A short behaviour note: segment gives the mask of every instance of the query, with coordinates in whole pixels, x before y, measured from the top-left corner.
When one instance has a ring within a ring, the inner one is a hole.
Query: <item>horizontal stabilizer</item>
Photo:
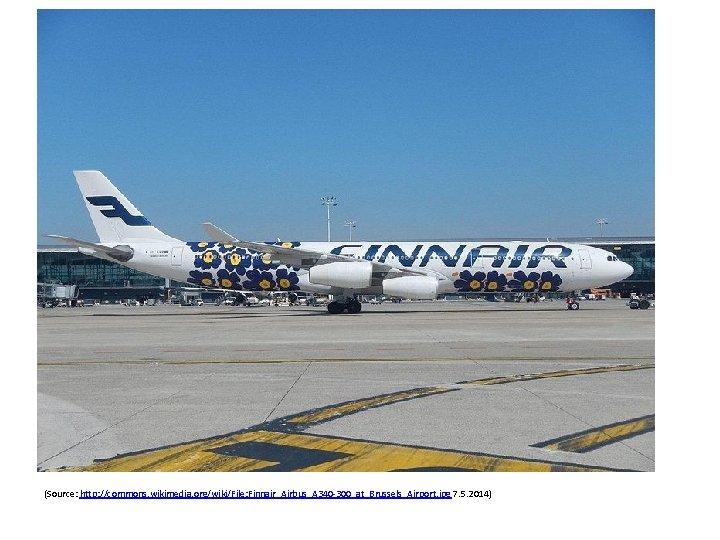
[[[45,235],[48,237],[60,240],[79,249],[83,253],[110,260],[122,262],[127,262],[132,258],[134,253],[132,248],[126,245],[121,245],[110,247],[80,240],[69,237],[58,235]]]

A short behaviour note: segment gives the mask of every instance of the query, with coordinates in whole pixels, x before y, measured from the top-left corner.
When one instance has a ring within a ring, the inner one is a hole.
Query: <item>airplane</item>
[[[630,276],[634,268],[607,251],[582,244],[559,242],[484,241],[442,242],[254,242],[240,240],[210,223],[202,224],[211,241],[188,242],[167,235],[155,227],[100,171],[73,171],[99,239],[99,244],[59,235],[46,235],[73,246],[83,253],[127,266],[146,273],[207,288],[243,291],[298,291],[334,295],[327,307],[330,314],[361,312],[360,295],[382,295],[416,300],[435,299],[441,294],[462,292],[539,294],[553,292],[566,292],[606,286]]]

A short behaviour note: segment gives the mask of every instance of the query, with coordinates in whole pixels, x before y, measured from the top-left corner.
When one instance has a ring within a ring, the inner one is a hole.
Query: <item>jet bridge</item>
[[[71,305],[78,297],[78,289],[77,285],[66,285],[59,283],[37,283],[37,304],[41,307],[54,307],[63,304]]]

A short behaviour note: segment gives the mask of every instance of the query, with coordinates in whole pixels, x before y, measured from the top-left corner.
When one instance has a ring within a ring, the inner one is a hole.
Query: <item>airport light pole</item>
[[[603,235],[602,231],[603,226],[609,223],[607,219],[605,218],[601,218],[596,221],[596,224],[598,224],[600,229],[600,237],[604,236]]]
[[[357,222],[355,221],[346,221],[345,224],[345,226],[349,228],[349,241],[352,241],[352,231],[354,227],[355,229]]]
[[[330,232],[331,228],[330,215],[330,206],[337,206],[337,199],[333,196],[321,197],[322,205],[327,206],[327,241],[330,242],[331,236]]]

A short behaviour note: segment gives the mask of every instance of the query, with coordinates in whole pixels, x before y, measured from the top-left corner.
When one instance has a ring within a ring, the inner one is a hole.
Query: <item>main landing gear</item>
[[[346,311],[350,314],[356,314],[360,312],[362,308],[362,304],[355,298],[351,297],[338,297],[337,299],[329,303],[327,307],[329,314],[340,314]]]
[[[648,299],[644,298],[633,298],[626,304],[632,309],[640,309],[645,310],[651,308],[651,303]]]

